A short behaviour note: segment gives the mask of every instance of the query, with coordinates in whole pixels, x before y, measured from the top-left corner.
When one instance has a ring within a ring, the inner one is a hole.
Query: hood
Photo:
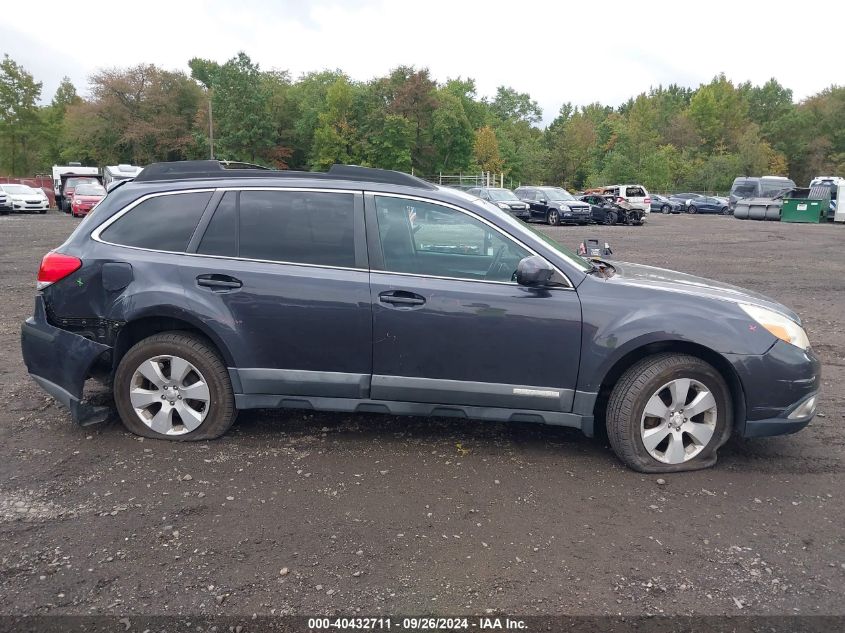
[[[101,200],[103,196],[80,195],[76,195],[73,199],[74,201],[85,202],[97,202]]]
[[[633,263],[612,261],[616,274],[609,278],[611,281],[664,291],[681,293],[706,298],[736,303],[744,303],[763,307],[780,313],[800,324],[800,318],[795,312],[766,296],[740,287],[676,271]]]
[[[567,207],[571,210],[589,210],[591,206],[587,203],[582,201],[554,201],[550,204],[562,208]]]
[[[14,200],[21,201],[34,199],[38,199],[42,198],[42,193],[38,191],[32,191],[34,192],[24,194],[16,193],[8,194],[8,197]]]

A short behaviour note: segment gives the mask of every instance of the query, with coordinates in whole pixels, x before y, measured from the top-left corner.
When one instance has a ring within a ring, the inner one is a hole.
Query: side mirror
[[[519,285],[531,287],[541,287],[546,286],[551,279],[554,272],[552,265],[542,257],[536,255],[523,258],[518,264],[516,275],[516,280]]]

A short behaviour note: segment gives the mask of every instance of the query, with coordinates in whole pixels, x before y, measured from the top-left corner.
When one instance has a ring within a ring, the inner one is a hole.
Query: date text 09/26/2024
[[[471,629],[486,630],[524,630],[526,626],[524,620],[504,617],[476,617],[472,618],[464,617],[449,618],[437,617],[407,617],[401,618],[379,617],[354,617],[346,618],[309,618],[307,624],[308,630],[467,630]]]

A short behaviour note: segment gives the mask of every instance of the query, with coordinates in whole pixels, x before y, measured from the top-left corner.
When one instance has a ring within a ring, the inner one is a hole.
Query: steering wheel
[[[493,279],[498,270],[501,266],[504,255],[507,246],[503,244],[495,251],[490,267],[485,275],[485,279]]]

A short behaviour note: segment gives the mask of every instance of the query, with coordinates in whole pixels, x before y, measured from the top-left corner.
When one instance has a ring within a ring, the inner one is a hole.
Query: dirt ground
[[[115,422],[82,429],[29,379],[20,357],[19,324],[31,313],[37,264],[46,251],[60,244],[79,221],[53,211],[46,215],[0,217],[0,359],[0,614],[483,614],[491,610],[521,614],[845,614],[845,432],[845,226],[762,223],[715,216],[651,216],[644,227],[545,228],[555,238],[573,247],[585,236],[609,240],[617,258],[681,270],[744,286],[767,294],[799,311],[825,367],[819,418],[798,435],[758,440],[731,440],[714,469],[659,478],[637,474],[621,466],[608,447],[571,429],[380,416],[263,411],[243,413],[231,434],[215,442],[186,445],[137,439]]]

